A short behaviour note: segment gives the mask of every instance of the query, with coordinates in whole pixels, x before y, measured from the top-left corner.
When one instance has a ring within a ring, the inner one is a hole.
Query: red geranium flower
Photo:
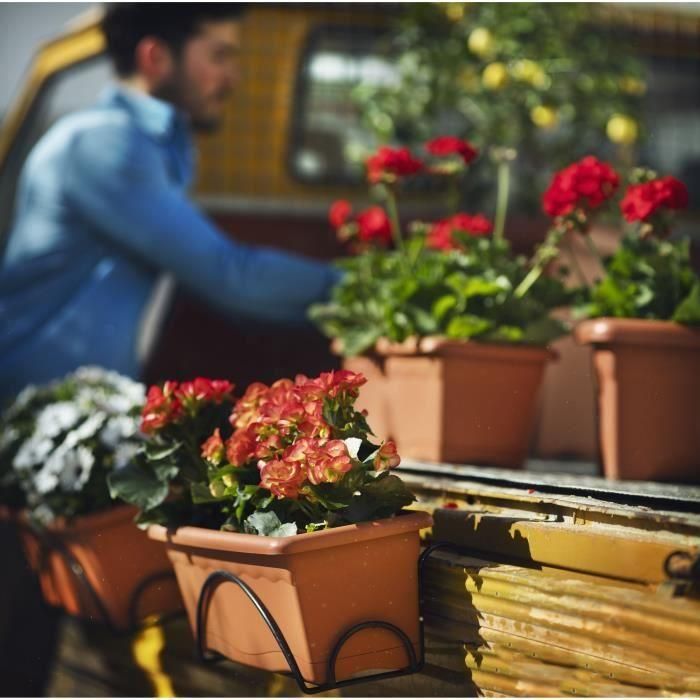
[[[673,177],[668,176],[643,183],[629,186],[620,204],[621,210],[625,219],[630,222],[639,221],[647,221],[662,208],[676,210],[688,207],[688,192],[685,184]]]
[[[336,200],[331,206],[329,210],[329,221],[332,226],[337,229],[344,225],[347,221],[352,211],[352,205],[346,200]]]
[[[471,163],[478,155],[478,150],[471,145],[468,141],[452,136],[441,136],[431,140],[425,144],[426,150],[434,156],[443,157],[453,155],[457,155],[461,157],[465,164]]]
[[[372,183],[376,183],[386,179],[392,180],[398,177],[413,175],[423,169],[423,163],[412,155],[407,147],[393,148],[384,145],[373,155],[367,159],[366,163],[368,180]]]
[[[390,220],[385,211],[379,206],[373,206],[357,214],[357,219],[359,239],[364,242],[371,242],[386,245],[390,244],[392,240],[392,233]]]
[[[481,214],[471,215],[464,213],[459,213],[448,218],[435,222],[428,233],[426,240],[426,247],[441,250],[454,250],[462,247],[454,240],[453,233],[458,232],[475,237],[488,236],[492,230],[492,222]]]
[[[593,156],[588,156],[555,174],[549,187],[543,196],[543,206],[546,213],[551,217],[565,216],[572,213],[575,209],[584,208],[594,209],[598,207],[614,194],[619,184],[619,177],[612,167],[608,164],[599,160]]]

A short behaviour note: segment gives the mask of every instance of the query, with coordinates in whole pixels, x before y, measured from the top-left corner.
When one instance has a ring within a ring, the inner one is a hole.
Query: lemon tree
[[[630,46],[600,18],[601,8],[595,4],[573,3],[417,3],[408,5],[390,33],[391,53],[395,56],[399,79],[394,85],[362,85],[355,91],[367,123],[382,141],[417,142],[438,131],[467,138],[481,148],[494,145],[516,151],[518,174],[513,183],[518,201],[537,207],[537,198],[551,172],[586,153],[596,153],[614,161],[618,151],[632,148],[644,135],[640,119],[641,103],[646,87],[643,67]],[[486,157],[476,167],[477,184],[467,198],[473,202],[475,194],[492,190],[486,184],[493,181],[492,163]]]

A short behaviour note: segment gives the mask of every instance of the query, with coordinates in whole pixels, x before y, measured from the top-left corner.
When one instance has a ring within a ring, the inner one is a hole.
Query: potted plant
[[[404,455],[419,459],[519,467],[526,457],[535,411],[536,397],[546,363],[553,357],[546,344],[566,332],[566,327],[549,313],[571,299],[560,280],[542,274],[556,249],[549,241],[538,250],[532,263],[512,253],[503,235],[507,203],[509,151],[502,151],[495,224],[481,214],[456,213],[431,223],[416,220],[404,228],[397,212],[397,194],[406,178],[421,173],[438,179],[454,204],[458,181],[478,153],[467,141],[444,135],[425,144],[429,161],[420,160],[405,148],[382,147],[367,162],[368,179],[383,202],[353,215],[349,202],[335,202],[329,216],[340,237],[350,242],[357,254],[340,262],[346,273],[333,290],[330,302],[313,306],[310,315],[345,357],[345,368],[362,369],[382,378],[360,396],[374,421],[375,412]]]
[[[144,399],[144,386],[114,373],[94,367],[83,367],[63,379],[44,386],[26,388],[9,407],[0,420],[0,498],[5,506],[5,517],[12,517],[19,527],[29,563],[38,574],[43,595],[50,604],[64,608],[70,614],[107,623],[118,629],[127,629],[149,614],[175,611],[181,605],[172,577],[172,569],[162,548],[149,540],[133,523],[135,508],[112,504],[106,480],[107,475],[128,465],[142,447],[142,436],[138,429],[138,415]]]
[[[700,328],[700,280],[691,265],[688,239],[669,241],[673,212],[687,206],[688,194],[684,184],[672,177],[659,177],[652,170],[636,169],[619,206],[629,226],[616,252],[601,262],[602,276],[591,288],[589,301],[580,311],[588,319],[576,326],[575,335],[579,343],[592,345],[598,388],[599,437],[605,474],[614,479],[682,480],[697,477],[700,457]]]
[[[154,540],[165,543],[179,582],[190,622],[202,648],[214,650],[233,660],[272,671],[290,670],[290,666],[267,624],[241,585],[208,586],[211,575],[239,580],[252,591],[279,626],[306,682],[325,684],[331,651],[344,631],[368,620],[381,620],[401,630],[416,650],[420,646],[417,581],[418,531],[432,522],[426,513],[401,511],[415,499],[391,469],[400,463],[394,443],[371,444],[365,416],[353,408],[363,376],[342,370],[314,378],[281,379],[270,386],[253,383],[236,403],[212,406],[205,391],[188,398],[174,382],[150,389],[141,428],[152,437],[145,462],[111,475],[112,492],[141,507],[140,519]],[[335,668],[339,677],[377,668],[400,668],[408,665],[403,642],[384,627],[356,633],[342,648]]]

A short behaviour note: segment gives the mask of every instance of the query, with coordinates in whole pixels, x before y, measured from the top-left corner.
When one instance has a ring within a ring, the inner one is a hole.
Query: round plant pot
[[[195,527],[182,527],[172,532],[161,526],[151,526],[147,533],[156,541],[165,543],[176,573],[192,630],[196,634],[197,603],[208,575],[221,570],[237,576],[255,592],[279,626],[306,681],[320,685],[327,681],[327,665],[333,649],[342,634],[354,625],[368,621],[385,621],[398,627],[409,637],[418,657],[420,644],[418,586],[419,530],[432,524],[431,516],[422,512],[406,512],[396,517],[283,538],[225,532]],[[222,582],[210,594],[204,613],[205,629],[202,641],[207,649],[216,651],[234,661],[270,671],[291,670],[265,621],[242,590],[235,583]],[[351,637],[342,647],[335,666],[337,681],[370,670],[402,668],[409,665],[406,651],[398,636],[383,628],[366,628]]]
[[[612,479],[669,480],[687,480],[700,478],[700,332],[673,322],[633,319],[600,318],[580,323],[575,330],[576,341],[593,346],[593,361],[598,384],[599,439],[605,476]]]
[[[395,440],[401,456],[419,460],[486,465],[515,468],[521,467],[527,455],[536,413],[536,400],[546,364],[556,355],[546,348],[491,344],[433,338],[424,338],[399,344],[379,342],[375,351],[383,360],[384,382],[362,386],[364,405],[379,404],[382,398],[388,418],[388,434]],[[371,412],[368,417],[370,425],[374,426]]]
[[[129,629],[148,615],[170,613],[180,609],[182,604],[171,566],[163,546],[149,539],[133,522],[137,510],[128,506],[118,506],[105,511],[75,518],[68,522],[60,519],[41,531],[33,528],[25,514],[18,516],[22,539],[29,564],[37,573],[45,600],[50,604],[62,608],[69,614],[99,622],[105,622],[120,630]]]

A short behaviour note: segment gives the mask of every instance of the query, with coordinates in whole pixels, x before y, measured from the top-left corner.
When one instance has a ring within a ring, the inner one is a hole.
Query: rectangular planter
[[[574,333],[579,343],[593,345],[593,359],[598,385],[599,437],[605,475],[612,479],[666,480],[700,480],[700,332],[673,322],[636,319],[599,318],[580,323]]]
[[[177,575],[191,626],[195,632],[197,602],[205,580],[213,572],[220,569],[240,577],[260,598],[278,624],[289,645],[305,680],[317,685],[327,681],[327,663],[337,641],[348,628],[365,621],[378,620],[396,625],[408,636],[418,657],[420,644],[418,590],[419,530],[432,524],[430,515],[420,512],[408,512],[392,518],[283,538],[224,532],[186,526],[171,532],[160,526],[150,526],[148,533],[159,542],[165,542]],[[271,671],[289,671],[289,667],[277,643],[262,617],[240,588],[232,582],[222,582],[212,592],[206,612],[206,647],[237,662]],[[344,644],[335,667],[337,681],[359,673],[382,669],[400,669],[410,664],[400,638],[385,629],[363,629]]]
[[[537,396],[547,361],[555,354],[544,348],[425,338],[419,342],[399,344],[378,343],[377,351],[384,359],[384,381],[362,387],[360,396],[364,406],[379,406],[382,398],[387,417],[388,435],[394,439],[402,456],[419,460],[486,465],[516,468],[521,466],[527,455],[536,412]],[[351,369],[358,358],[353,358],[343,365]],[[374,426],[372,412],[367,419]]]
[[[386,359],[381,355],[371,352],[361,356],[343,358],[342,365],[344,369],[364,375],[368,381],[360,388],[358,398],[355,404],[357,411],[366,410],[368,422],[376,438],[381,441],[389,438],[392,432],[390,422],[390,403],[388,399],[388,384],[385,367]]]
[[[29,563],[37,573],[45,600],[51,605],[63,608],[69,614],[94,621],[111,623],[116,629],[127,629],[148,615],[169,613],[180,609],[182,604],[170,563],[163,546],[149,539],[146,533],[133,524],[136,509],[126,506],[118,506],[109,510],[75,518],[69,523],[59,521],[47,528],[48,546],[42,546],[42,541],[29,526],[26,516],[19,516],[23,544]],[[60,552],[63,547],[76,562],[99,599],[97,604],[80,582],[68,561]],[[109,620],[103,620],[105,611]]]

